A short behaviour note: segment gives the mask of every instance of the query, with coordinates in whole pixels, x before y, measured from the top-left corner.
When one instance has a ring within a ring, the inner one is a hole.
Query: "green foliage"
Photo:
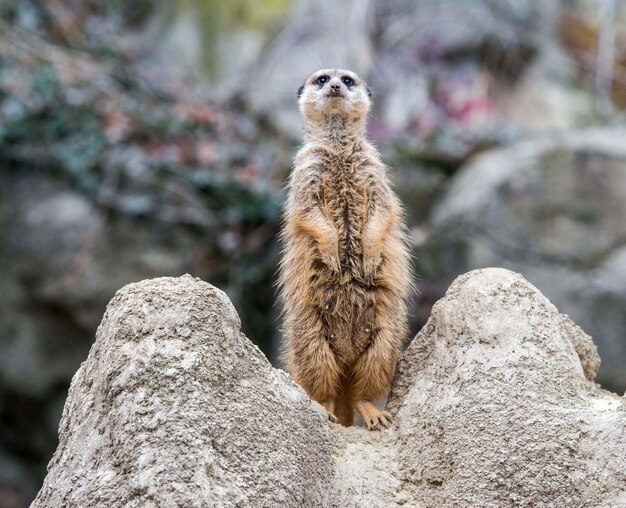
[[[48,177],[53,176],[64,186],[80,191],[97,206],[109,210],[107,217],[114,220],[116,215],[141,222],[141,228],[167,229],[196,237],[199,250],[193,255],[202,259],[191,272],[225,289],[241,312],[244,330],[262,346],[270,341],[275,328],[271,315],[274,296],[273,279],[277,264],[276,238],[282,196],[268,180],[268,167],[259,167],[257,146],[268,146],[264,137],[272,134],[259,127],[241,105],[196,104],[181,91],[180,95],[172,95],[145,81],[112,52],[99,69],[101,56],[93,53],[85,72],[81,71],[80,54],[71,73],[57,73],[55,65],[43,56],[35,61],[0,60],[0,167],[21,171],[37,170]],[[272,154],[265,153],[265,164],[271,163]]]
[[[57,94],[59,90],[59,84],[56,72],[52,66],[48,65],[43,65],[35,70],[31,76],[30,85],[33,94],[44,104],[50,104]]]
[[[248,222],[276,222],[280,214],[280,208],[277,201],[267,192],[255,192],[249,187],[239,182],[231,180],[220,180],[214,179],[201,186],[206,195],[210,197],[211,206],[217,210],[221,210],[224,217],[231,223]]]
[[[56,151],[58,159],[62,166],[71,174],[79,179],[91,170],[96,167],[97,163],[104,147],[104,139],[100,132],[96,129],[88,125],[84,125],[82,134],[71,135],[61,141]],[[83,187],[89,189],[89,186]]]

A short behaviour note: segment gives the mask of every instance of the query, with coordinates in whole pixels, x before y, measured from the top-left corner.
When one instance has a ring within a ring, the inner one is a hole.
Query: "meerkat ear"
[[[297,92],[297,97],[300,98],[304,90],[304,85],[303,85],[301,86],[300,86]]]
[[[367,93],[370,98],[372,97],[372,92],[370,88],[368,87],[370,86],[366,86]]]

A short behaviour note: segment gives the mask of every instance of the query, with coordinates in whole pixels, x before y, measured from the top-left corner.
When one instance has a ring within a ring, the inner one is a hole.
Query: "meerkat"
[[[281,232],[283,243],[279,282],[283,315],[283,359],[289,372],[311,397],[325,407],[331,420],[349,426],[354,424],[355,409],[360,413],[367,428],[376,431],[390,424],[390,415],[372,403],[388,394],[402,343],[407,333],[407,299],[411,285],[410,255],[401,203],[390,187],[386,170],[377,151],[365,138],[367,117],[371,104],[371,94],[365,82],[350,70],[324,69],[313,73],[298,91],[299,105],[304,127],[304,144],[297,154],[289,181]]]

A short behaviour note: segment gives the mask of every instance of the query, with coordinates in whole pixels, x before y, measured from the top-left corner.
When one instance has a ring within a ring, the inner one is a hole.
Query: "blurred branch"
[[[600,15],[600,22],[595,79],[596,105],[598,112],[604,115],[609,115],[612,110],[612,103],[611,96],[615,55],[615,32],[616,0],[601,0]]]
[[[110,65],[95,58],[86,51],[67,47],[59,47],[47,41],[37,34],[13,25],[0,18],[0,60],[10,59],[20,62],[26,66],[34,66],[41,63],[45,63],[52,66],[62,82],[72,85],[88,85],[103,96],[111,100],[121,108],[129,117],[141,119],[145,115],[145,111],[138,107],[137,102],[126,92],[116,76],[120,74],[123,79],[130,77],[142,85],[142,92],[158,100],[166,100],[164,94],[157,90],[126,66],[116,70]]]
[[[107,208],[117,211],[129,216],[145,217],[154,219],[165,222],[188,225],[199,226],[203,228],[207,228],[215,226],[215,222],[209,214],[204,210],[196,207],[171,205],[166,203],[160,203],[158,207],[154,209],[137,211],[137,207],[135,203],[136,197],[110,193],[100,193],[96,200],[98,205]]]
[[[107,77],[107,69],[103,69],[103,65],[86,56],[83,52],[66,48],[61,49],[43,39],[39,36],[0,19],[0,56],[4,59],[13,59],[30,65],[44,61],[53,65],[61,78],[70,83],[82,83],[105,79],[103,88],[107,90],[115,87]]]
[[[82,13],[78,12],[74,12],[61,0],[47,0],[42,3],[42,9],[54,20],[57,31],[68,44],[76,45],[82,41],[83,37],[79,25],[79,21]],[[84,9],[85,5],[83,4],[78,9]]]

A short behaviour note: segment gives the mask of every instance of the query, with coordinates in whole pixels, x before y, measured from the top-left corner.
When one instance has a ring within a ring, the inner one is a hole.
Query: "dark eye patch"
[[[316,84],[320,86],[322,86],[326,84],[330,79],[330,77],[326,75],[321,75],[323,76],[318,77],[316,81]]]
[[[354,79],[348,76],[343,76],[341,79],[344,84],[348,87],[350,87],[354,85],[355,83]]]

